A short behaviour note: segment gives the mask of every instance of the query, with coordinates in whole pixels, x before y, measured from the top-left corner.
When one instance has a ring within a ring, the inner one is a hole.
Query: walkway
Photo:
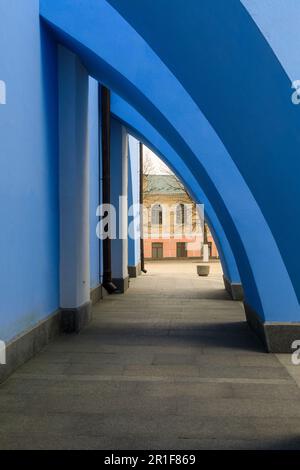
[[[127,294],[108,297],[95,308],[93,323],[78,336],[62,336],[52,343],[37,357],[19,369],[0,389],[0,449],[7,449],[152,449],[267,449],[300,448],[300,390],[286,367],[281,362],[289,364],[291,358],[265,354],[256,338],[245,323],[242,304],[230,301],[224,291],[218,263],[212,266],[212,275],[206,279],[195,276],[195,263],[188,262],[180,264],[171,262],[163,264],[154,263],[148,264],[149,273],[133,281]]]

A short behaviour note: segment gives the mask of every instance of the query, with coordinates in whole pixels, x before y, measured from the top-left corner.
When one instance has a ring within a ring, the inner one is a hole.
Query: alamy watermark
[[[2,80],[0,80],[0,105],[5,105],[6,103],[6,83]]]
[[[296,90],[292,93],[291,99],[293,104],[298,105],[300,104],[300,80],[294,80],[292,83],[292,89]]]
[[[187,203],[165,204],[159,201],[146,206],[147,205],[134,204],[128,208],[128,221],[124,214],[126,214],[128,201],[126,197],[120,195],[118,209],[113,204],[103,204],[98,206],[96,214],[100,219],[96,229],[97,236],[100,240],[111,239],[128,239],[137,240],[142,237],[144,240],[161,238],[164,239],[184,239],[188,240],[187,250],[194,250],[204,238],[204,205],[200,204]]]
[[[0,365],[5,365],[6,363],[6,346],[5,342],[0,340]]]
[[[291,357],[291,361],[293,365],[300,365],[300,340],[296,340],[292,342],[291,349],[296,350],[292,353]]]

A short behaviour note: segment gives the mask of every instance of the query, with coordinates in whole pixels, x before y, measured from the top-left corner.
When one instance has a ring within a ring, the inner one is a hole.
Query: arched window
[[[162,207],[160,204],[157,204],[152,207],[152,218],[151,216],[152,224],[155,225],[162,225],[163,214]]]
[[[182,202],[181,204],[178,204],[176,208],[176,224],[179,225],[184,225],[185,223],[185,206]]]

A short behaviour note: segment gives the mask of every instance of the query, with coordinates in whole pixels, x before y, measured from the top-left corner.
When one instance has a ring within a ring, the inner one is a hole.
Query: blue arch
[[[174,57],[172,40],[162,41],[162,22],[169,10],[167,3],[144,1],[112,2],[120,8],[128,9],[121,15],[128,15],[137,30],[141,30],[147,42],[105,0],[41,0],[41,14],[62,42],[78,54],[92,75],[106,84],[129,102],[148,120],[182,157],[206,193],[225,231],[236,258],[245,293],[245,300],[264,321],[295,321],[299,319],[299,305],[294,287],[300,290],[299,275],[290,252],[291,248],[284,246],[282,228],[272,200],[289,203],[287,215],[295,214],[296,200],[290,205],[291,195],[300,193],[295,175],[290,175],[283,164],[283,150],[294,163],[293,170],[298,170],[299,161],[295,153],[300,147],[300,138],[296,131],[296,111],[288,107],[290,86],[276,58],[247,13],[239,2],[201,2],[191,1],[187,10],[192,29],[186,37],[197,38],[194,45],[186,41],[182,6],[186,4],[178,0],[172,3],[172,22],[176,27],[177,41],[180,46]],[[146,18],[152,8],[160,8],[153,34],[148,34]],[[275,103],[270,104],[268,100],[270,89],[269,73],[275,78],[271,88],[275,93]],[[220,101],[216,95],[220,81],[228,88]],[[268,192],[265,188],[265,178],[256,178],[259,163],[268,180]],[[238,40],[237,23],[246,36],[242,46]],[[254,74],[248,63],[256,70],[257,57],[263,70]],[[295,228],[291,241],[299,235],[300,225]],[[282,189],[278,186],[280,175],[285,180]],[[268,111],[273,113],[265,124],[264,119]],[[223,48],[221,58],[217,48],[221,43]],[[158,45],[165,42],[167,48],[163,51]],[[187,60],[190,56],[194,58],[193,64]],[[255,93],[259,95],[258,102],[254,100]],[[273,112],[274,106],[278,106],[278,113]],[[188,69],[188,77],[183,73]],[[273,151],[275,158],[270,160]],[[257,171],[250,171],[253,166]],[[192,34],[195,27],[196,35]]]
[[[300,107],[291,104],[291,82],[281,63],[291,70],[290,62],[299,63],[295,57],[297,48],[283,33],[294,24],[295,2],[282,2],[282,8],[272,6],[274,2],[260,1],[260,17],[264,16],[272,25],[270,9],[279,14],[282,30],[281,41],[273,40],[280,62],[261,32],[265,30],[268,38],[275,34],[271,26],[266,27],[260,19],[261,31],[257,26],[240,0],[225,2],[221,0],[191,0],[188,4],[183,0],[172,0],[172,9],[167,1],[160,2],[132,0],[108,0],[145,40],[177,78],[213,127],[235,163],[255,198],[271,230],[281,253],[299,299],[300,295],[300,274],[293,250],[300,237],[300,222],[293,220],[298,213],[300,160],[298,156],[300,148],[300,134],[299,129]],[[288,243],[279,215],[280,209],[284,209],[285,219],[293,224]],[[254,0],[252,7],[253,11],[258,11]],[[295,34],[291,39],[298,40]],[[268,187],[266,191],[266,176]]]

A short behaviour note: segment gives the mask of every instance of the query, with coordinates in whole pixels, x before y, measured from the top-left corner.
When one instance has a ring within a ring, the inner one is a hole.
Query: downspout
[[[143,231],[143,210],[144,194],[143,173],[144,162],[143,153],[143,143],[140,142],[140,205],[141,209],[140,214],[140,231],[141,235],[140,244],[141,268],[142,273],[147,273],[147,271],[145,268],[144,246]]]
[[[111,183],[110,178],[110,103],[110,90],[99,84],[99,116],[101,111],[102,137],[101,141],[102,143],[102,204],[110,204]],[[104,239],[102,244],[103,248],[103,286],[109,294],[111,294],[117,291],[117,287],[113,284],[112,279],[111,256],[111,239],[108,237]]]

